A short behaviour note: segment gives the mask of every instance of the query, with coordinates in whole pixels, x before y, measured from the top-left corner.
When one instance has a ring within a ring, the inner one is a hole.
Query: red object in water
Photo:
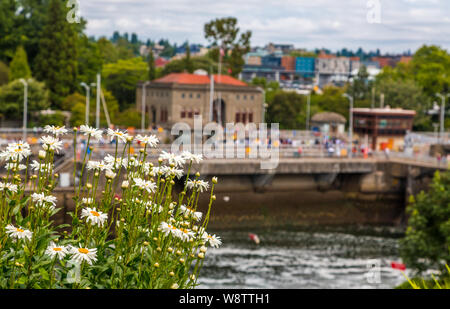
[[[391,267],[394,269],[402,270],[402,271],[406,270],[406,268],[405,264],[398,262],[391,262]]]
[[[255,242],[257,244],[261,243],[260,242],[259,238],[256,234],[250,233],[248,235],[250,239],[251,240]]]

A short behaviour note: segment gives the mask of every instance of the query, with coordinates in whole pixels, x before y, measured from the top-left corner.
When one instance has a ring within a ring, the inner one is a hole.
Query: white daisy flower
[[[179,230],[179,238],[184,241],[187,242],[193,237],[194,237],[194,233],[188,229],[182,228],[180,229]]]
[[[9,159],[21,161],[22,159],[27,157],[31,155],[32,153],[29,144],[25,142],[21,141],[20,141],[16,143],[9,143],[6,149],[6,150],[1,153],[0,154],[0,158],[4,160],[11,160]]]
[[[141,142],[142,143],[150,146],[151,147],[157,147],[155,146],[159,143],[159,139],[154,135],[146,136],[137,135],[136,138],[136,140]]]
[[[84,133],[85,136],[89,136],[93,137],[97,140],[101,140],[103,131],[89,126],[83,125],[81,125],[80,128],[80,132]]]
[[[182,177],[184,173],[185,172],[181,169],[178,169],[174,167],[162,166],[158,169],[157,168],[158,173],[160,170],[165,177],[169,177],[173,176],[178,178],[178,179]]]
[[[161,231],[167,236],[171,233],[174,237],[179,238],[181,237],[181,231],[176,227],[165,222],[161,222],[160,227]]]
[[[211,235],[207,233],[205,233],[202,235],[204,240],[208,242],[211,247],[213,247],[218,248],[222,243],[221,238],[215,235]]]
[[[54,206],[56,206],[57,197],[50,195],[46,195],[43,193],[33,193],[31,196],[33,201],[37,203],[38,204],[48,203]]]
[[[197,212],[183,205],[181,205],[180,208],[181,212],[185,215],[193,217],[196,221],[200,221],[202,217],[202,212]]]
[[[110,170],[112,169],[112,165],[108,164],[103,161],[88,161],[87,166],[86,166],[88,170],[97,170],[101,171]]]
[[[140,189],[144,189],[146,190],[150,193],[154,193],[156,189],[156,185],[155,183],[151,181],[147,181],[140,178],[134,178],[133,180],[135,184],[134,186],[136,186],[140,188]]]
[[[16,163],[8,163],[5,165],[5,169],[9,170],[13,170],[17,169],[18,171],[23,170],[25,170],[27,168],[26,165],[22,164],[17,165]]]
[[[187,162],[192,162],[198,164],[203,160],[203,158],[202,154],[194,154],[188,151],[183,151],[181,155]]]
[[[61,141],[58,139],[51,136],[42,136],[39,141],[47,147],[43,148],[47,150],[49,149],[58,153],[62,148],[62,141]]]
[[[206,192],[209,188],[209,183],[202,180],[190,180],[190,178],[187,182],[187,186],[189,189],[193,189],[194,188],[201,192],[202,194],[205,190]]]
[[[126,131],[114,130],[110,128],[108,128],[107,135],[109,135],[111,139],[111,141],[115,139],[115,137],[116,137],[124,143],[126,143],[128,138],[130,138],[130,134],[129,136]]]
[[[35,171],[47,172],[52,170],[53,168],[53,164],[51,163],[43,164],[45,163],[39,163],[38,161],[34,160],[33,161],[30,165],[31,168]]]
[[[86,218],[86,222],[90,222],[92,225],[96,225],[100,227],[102,227],[106,220],[107,220],[108,216],[107,214],[96,210],[95,208],[91,208],[87,207],[88,208],[83,209],[81,214],[81,218]]]
[[[106,162],[106,164],[112,167],[116,170],[121,167],[121,166],[123,162],[122,158],[114,158],[114,156],[107,154],[104,158],[104,162]]]
[[[183,156],[179,155],[176,155],[172,153],[168,153],[164,151],[163,150],[159,157],[159,159],[161,159],[168,162],[170,164],[174,164],[176,168],[177,167],[180,167],[184,165],[186,161],[186,160]]]
[[[59,127],[60,126],[47,125],[44,127],[44,131],[47,133],[50,133],[55,135],[56,136],[63,135],[67,133],[68,131],[69,130],[65,129],[65,126]]]
[[[4,183],[0,182],[0,191],[6,190],[14,193],[17,193],[18,187],[17,185],[9,183]]]
[[[112,170],[108,169],[105,172],[105,177],[109,179],[114,179],[116,176],[116,172],[115,174]]]
[[[53,242],[51,242],[45,251],[45,254],[51,257],[52,259],[56,257],[60,260],[64,259],[65,256],[69,253],[68,249],[64,246],[59,246],[57,245]]]
[[[78,247],[72,247],[70,251],[70,252],[73,256],[72,257],[76,262],[81,263],[85,261],[90,265],[97,261],[97,250],[96,248],[90,249],[81,247],[77,248]]]
[[[6,226],[6,233],[12,238],[16,240],[20,239],[24,239],[31,240],[32,236],[33,233],[31,231],[17,227],[17,228],[10,224]]]

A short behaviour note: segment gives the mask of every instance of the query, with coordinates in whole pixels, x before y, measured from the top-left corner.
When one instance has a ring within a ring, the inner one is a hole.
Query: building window
[[[247,95],[244,95],[243,98],[245,101],[247,99]]]
[[[193,112],[191,108],[188,112],[188,118],[193,118]]]
[[[248,115],[248,119],[249,123],[253,123],[253,114],[251,111]]]
[[[238,95],[236,95],[236,99],[239,100],[240,98],[240,96]]]
[[[201,98],[201,94],[199,92],[197,95],[198,100],[199,99]]]
[[[200,112],[197,108],[194,112],[194,115],[197,115],[195,116],[200,115]]]
[[[183,108],[181,112],[181,116],[180,114],[181,118],[186,118],[186,112],[184,108]]]
[[[185,98],[185,93],[182,93],[181,96],[183,98]]]
[[[239,123],[240,121],[241,115],[238,111],[235,115],[235,123]]]
[[[254,95],[251,95],[250,98],[252,100],[254,100]]]
[[[244,113],[242,113],[242,123],[246,124],[247,122],[247,115],[244,111]]]
[[[193,94],[191,92],[189,95],[189,98],[193,98]]]

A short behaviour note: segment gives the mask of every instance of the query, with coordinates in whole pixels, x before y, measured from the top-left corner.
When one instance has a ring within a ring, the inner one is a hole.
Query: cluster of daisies
[[[189,165],[188,174],[192,165],[200,163],[203,159],[202,155],[185,151],[179,154],[162,151],[159,156],[157,166],[145,160],[146,156],[135,156],[117,157],[117,147],[115,156],[108,154],[100,161],[83,159],[83,170],[86,165],[86,171],[98,177],[102,174],[112,184],[112,179],[119,178],[121,169],[126,169],[121,185],[125,204],[120,196],[114,201],[110,200],[108,205],[118,203],[131,214],[126,220],[120,213],[120,208],[105,206],[104,200],[96,201],[96,187],[91,191],[93,186],[89,183],[85,183],[86,190],[75,189],[76,197],[76,209],[73,217],[79,219],[72,229],[78,229],[73,238],[66,241],[50,241],[45,249],[44,254],[55,261],[67,260],[77,263],[85,263],[92,265],[99,260],[98,252],[103,252],[101,244],[96,241],[88,241],[89,232],[98,232],[97,235],[109,230],[112,222],[116,222],[116,227],[125,227],[146,233],[153,240],[163,237],[164,241],[174,241],[179,248],[196,248],[200,250],[198,257],[203,258],[208,246],[218,248],[222,243],[220,237],[205,232],[206,224],[209,218],[209,210],[206,217],[197,208],[198,194],[210,190],[210,184],[206,181],[199,179],[199,174],[193,179],[186,177],[179,205],[175,202],[164,202],[165,194],[171,194],[162,183],[166,182],[176,184],[173,180],[182,178],[185,174],[185,166]],[[47,126],[43,130],[49,134],[38,139],[43,148],[38,154],[38,160],[27,160],[28,166],[20,163],[32,155],[30,144],[23,142],[10,143],[0,155],[0,159],[6,161],[6,169],[17,175],[19,171],[26,170],[40,175],[39,179],[44,178],[42,183],[32,189],[28,200],[35,209],[43,210],[50,214],[56,214],[57,198],[51,194],[51,188],[44,179],[51,176],[54,169],[53,154],[58,153],[63,149],[63,142],[59,138],[69,132],[65,127]],[[120,143],[126,144],[123,151],[133,142],[137,142],[145,147],[155,147],[159,142],[155,136],[131,136],[125,131],[109,129],[106,132],[83,124],[79,129],[74,129],[75,134],[83,135],[87,138],[86,154],[90,141],[104,141],[104,133],[109,141],[116,141],[116,147]],[[35,241],[40,234],[35,225],[13,223],[14,219],[4,223],[6,233],[13,243],[23,242],[28,245]],[[16,180],[9,182],[0,182],[0,195],[4,198],[7,191],[9,198],[16,198],[25,188],[20,186]],[[87,228],[80,232],[78,222],[85,222]],[[142,213],[152,215],[150,224]],[[191,197],[186,197],[187,189],[192,191]],[[211,189],[211,201],[215,199],[213,195],[213,185]],[[213,184],[217,183],[217,178],[213,177]],[[131,218],[139,216],[135,221]],[[128,235],[132,234],[130,229]],[[186,200],[182,203],[185,196]]]
[[[52,241],[48,246],[45,251],[46,255],[53,259],[57,259],[61,260],[65,259],[68,255],[72,255],[72,261],[78,263],[85,261],[90,265],[92,265],[92,263],[97,261],[97,248],[89,249],[90,248],[77,247],[69,245],[67,246],[57,245]],[[33,234],[30,230],[20,227],[16,227],[11,224],[8,224],[5,229],[8,236],[14,241],[22,240],[31,241]]]

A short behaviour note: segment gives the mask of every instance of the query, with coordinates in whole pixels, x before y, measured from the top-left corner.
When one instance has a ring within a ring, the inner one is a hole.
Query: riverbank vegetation
[[[409,215],[408,226],[404,237],[400,242],[400,254],[407,267],[413,270],[418,277],[425,272],[433,269],[441,274],[436,280],[432,278],[416,279],[412,279],[410,285],[414,284],[425,287],[438,286],[438,281],[441,286],[448,286],[450,275],[448,265],[450,265],[450,171],[444,172],[436,172],[434,176],[433,181],[428,192],[422,192],[416,196],[410,198],[410,203],[407,209]]]
[[[179,155],[162,152],[156,164],[149,163],[148,152],[157,146],[158,141],[155,136],[131,136],[123,131],[109,129],[106,136],[117,145],[114,156],[108,154],[98,161],[91,157],[95,141],[101,139],[104,133],[100,130],[82,125],[79,130],[74,129],[74,145],[82,137],[86,142],[80,171],[74,158],[73,180],[75,195],[74,200],[75,208],[66,213],[72,223],[55,226],[53,216],[62,210],[53,192],[59,181],[59,175],[54,172],[54,157],[63,147],[58,137],[68,132],[64,127],[46,126],[45,131],[50,134],[41,138],[42,147],[35,161],[29,144],[24,142],[10,143],[0,156],[6,165],[7,175],[0,181],[0,288],[44,288],[48,289],[73,288],[123,289],[152,288],[195,288],[198,284],[198,278],[209,247],[218,247],[221,243],[220,237],[206,233],[214,197],[214,187],[217,181],[215,177],[209,182],[200,178],[200,174],[191,175],[192,166],[202,161],[202,156],[185,152]],[[199,196],[203,193],[210,195],[206,214],[197,211]],[[180,194],[174,194],[175,182],[185,176]],[[141,145],[138,154],[132,155],[130,151],[131,144],[137,142]]]

